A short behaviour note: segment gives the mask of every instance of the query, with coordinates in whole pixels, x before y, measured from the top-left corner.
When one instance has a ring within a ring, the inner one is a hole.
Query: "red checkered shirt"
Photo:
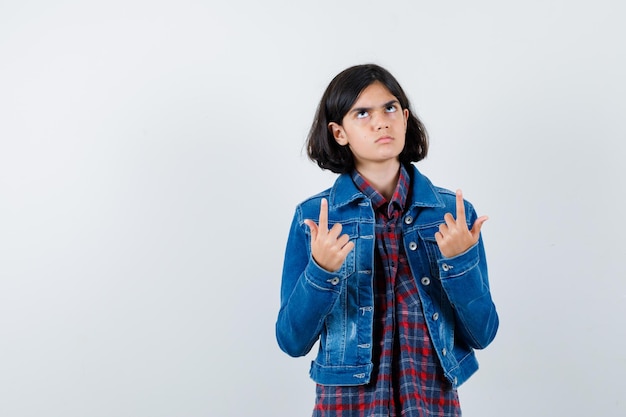
[[[449,417],[461,415],[457,392],[445,378],[433,348],[423,314],[421,300],[407,261],[402,238],[402,214],[406,206],[410,181],[409,173],[402,166],[397,186],[390,203],[366,181],[356,170],[352,177],[358,188],[371,199],[376,215],[376,247],[374,285],[375,304],[373,337],[374,343],[372,352],[374,365],[370,383],[358,386],[327,386],[316,384],[316,401],[312,417]]]

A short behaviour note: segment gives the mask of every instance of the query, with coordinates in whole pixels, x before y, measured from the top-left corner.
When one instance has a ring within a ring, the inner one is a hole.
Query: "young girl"
[[[468,379],[479,367],[473,350],[485,348],[495,337],[499,322],[489,289],[486,260],[480,230],[487,217],[477,217],[473,206],[463,199],[461,191],[453,192],[435,186],[411,164],[426,157],[428,146],[427,132],[412,110],[408,99],[398,82],[387,70],[376,65],[358,65],[342,71],[331,81],[320,102],[308,139],[308,156],[322,168],[340,174],[333,187],[297,205],[287,242],[281,288],[281,304],[276,326],[277,340],[282,350],[293,357],[306,355],[319,339],[319,351],[311,366],[310,376],[316,383],[316,399],[313,416],[461,416],[456,388]]]

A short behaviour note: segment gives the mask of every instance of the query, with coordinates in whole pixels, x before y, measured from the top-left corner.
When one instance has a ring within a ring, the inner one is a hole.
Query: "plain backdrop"
[[[1,0],[0,5],[0,417],[179,417],[308,416],[314,401],[314,385],[307,375],[311,356],[292,359],[278,349],[274,333],[285,240],[296,203],[331,185],[335,177],[306,159],[303,145],[319,99],[332,76],[350,65],[371,62],[387,67],[401,83],[432,137],[429,157],[417,166],[439,186],[462,189],[479,213],[491,216],[483,228],[493,295],[502,321],[494,344],[478,353],[481,370],[458,390],[465,417],[585,416],[624,417],[626,288],[624,198],[626,122],[626,7],[621,0],[527,1],[295,1]]]

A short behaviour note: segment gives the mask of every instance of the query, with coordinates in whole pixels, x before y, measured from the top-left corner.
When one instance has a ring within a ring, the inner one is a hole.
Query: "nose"
[[[372,120],[374,127],[377,130],[385,129],[389,127],[389,125],[388,121],[384,116],[379,113],[376,113]]]

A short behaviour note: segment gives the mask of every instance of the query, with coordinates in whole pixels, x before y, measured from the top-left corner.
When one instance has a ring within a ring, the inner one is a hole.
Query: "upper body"
[[[372,341],[374,245],[374,214],[369,198],[359,191],[348,174],[342,174],[336,181],[333,187],[306,200],[297,207],[290,230],[285,256],[281,292],[281,305],[276,326],[277,339],[281,349],[293,356],[306,355],[319,338],[319,352],[311,368],[311,377],[318,383],[332,385],[356,385],[368,383],[372,370]],[[410,202],[403,216],[403,241],[410,267],[417,284],[430,336],[446,376],[454,386],[460,385],[476,371],[478,366],[473,350],[486,347],[494,338],[498,325],[498,318],[489,288],[485,253],[481,238],[464,252],[450,258],[443,256],[434,237],[445,213],[454,212],[457,199],[455,193],[435,186],[413,166],[411,170]],[[311,255],[311,231],[305,222],[308,218],[319,221],[319,209],[322,198],[328,201],[328,226],[340,223],[342,231],[355,245],[338,270],[329,271],[321,267]],[[478,217],[471,204],[463,202],[467,225],[470,229]]]

